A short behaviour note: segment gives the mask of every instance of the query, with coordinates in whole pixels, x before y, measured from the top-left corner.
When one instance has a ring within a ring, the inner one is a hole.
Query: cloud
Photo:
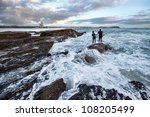
[[[44,23],[49,24],[54,24],[58,22],[58,21],[62,21],[74,16],[78,16],[89,12],[89,11],[93,11],[101,8],[108,7],[116,6],[122,4],[124,4],[127,0],[77,0],[68,0],[68,2],[64,3],[60,0],[0,0],[0,24],[9,25],[37,25],[41,19]],[[127,17],[129,18],[120,18],[115,16],[101,17],[79,20],[74,20],[66,23],[73,24],[78,24],[83,23],[99,25],[107,24],[112,25],[138,25],[136,26],[143,25],[150,25],[150,9],[149,9],[137,13],[137,14],[130,16]],[[53,5],[53,4],[55,3],[60,5],[61,6]]]
[[[88,22],[89,24],[102,25],[121,25],[119,24],[124,25],[131,25],[129,26],[135,25],[140,26],[145,25],[150,26],[150,9],[148,10],[139,12],[136,14],[131,16],[127,16],[130,18],[121,18],[113,16],[103,17],[93,18],[89,19],[75,20],[68,22],[71,24],[79,24]]]
[[[83,0],[69,0],[69,3],[66,9],[68,10],[66,11],[68,11],[75,15],[75,16],[80,14],[83,13],[84,13],[95,10],[106,7],[110,7],[122,4],[126,2],[128,0],[85,0],[87,1]]]
[[[96,9],[104,7],[108,7],[120,4],[125,2],[128,0],[86,0],[86,3],[85,0],[77,0],[79,1],[75,0],[70,0],[69,4],[69,8],[72,10],[77,11],[81,11],[82,13],[85,9],[87,11]]]
[[[128,19],[124,19],[120,20],[120,23],[124,24],[135,25],[145,25],[143,24],[147,25],[145,24],[150,25],[150,8],[149,10],[143,11],[138,12],[137,14],[133,15],[129,18]]]
[[[64,20],[68,18],[73,16],[77,16],[83,13],[93,10],[105,7],[108,7],[120,4],[126,1],[126,0],[84,0],[68,0],[68,3],[63,6],[62,4],[61,7],[57,6],[57,7],[53,9],[52,2],[54,3],[55,2],[59,4],[61,4],[61,1],[59,0],[0,0],[0,18],[1,24],[10,25],[29,25],[36,24],[41,20],[42,20],[46,23],[55,23],[58,21]],[[48,7],[45,7],[45,4],[48,4]]]
[[[92,24],[108,24],[117,23],[118,20],[117,17],[110,16],[108,17],[101,17],[88,19],[82,20],[76,20],[69,22],[71,23],[75,23],[73,22],[77,23],[81,23],[88,22]]]
[[[44,7],[42,4],[43,1],[48,2],[54,1],[52,0],[47,1],[45,0],[7,0],[3,0],[1,1],[0,2],[0,16],[1,24],[14,25],[30,25],[37,24],[40,20],[44,20],[44,21],[49,23],[53,23],[60,20],[64,20],[67,17],[69,17],[68,14],[62,14],[65,12],[62,10],[58,11],[60,12],[54,11],[51,7]]]

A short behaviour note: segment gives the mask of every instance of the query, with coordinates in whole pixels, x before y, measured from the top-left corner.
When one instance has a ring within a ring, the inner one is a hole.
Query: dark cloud
[[[36,24],[41,20],[42,20],[48,23],[53,23],[60,20],[64,20],[65,18],[69,17],[69,14],[64,14],[64,11],[62,10],[58,11],[58,12],[51,9],[52,8],[47,8],[41,7],[41,4],[39,3],[46,1],[44,2],[49,2],[54,0],[45,1],[47,0],[41,0],[37,1],[31,0],[20,0],[16,1],[10,0],[6,0],[4,1],[0,1],[0,10],[1,8],[0,15],[1,13],[0,18],[1,24],[12,25],[29,25]],[[35,8],[32,7],[34,6]]]
[[[17,8],[13,10],[13,11],[9,9],[4,10],[0,17],[1,21],[1,23],[8,23],[6,24],[11,25],[13,23],[15,25],[27,25],[25,24],[31,25],[32,23],[36,23],[35,24],[41,20],[43,20],[45,22],[50,23],[54,23],[56,21],[62,20],[66,18],[67,17],[69,17],[68,14],[63,14],[63,11],[56,12],[49,10],[51,9],[44,8],[36,10],[34,10],[30,8]]]
[[[88,11],[100,8],[105,7],[113,6],[123,2],[124,0],[83,0],[68,0],[69,2],[68,4],[63,7],[58,7],[55,12],[53,9],[49,8],[44,8],[41,6],[45,3],[55,2],[59,2],[59,0],[0,0],[0,22],[1,24],[14,25],[30,25],[34,23],[36,24],[37,23],[41,20],[42,20],[47,23],[54,23],[58,21],[66,19],[70,17],[79,15],[82,13],[88,12]]]

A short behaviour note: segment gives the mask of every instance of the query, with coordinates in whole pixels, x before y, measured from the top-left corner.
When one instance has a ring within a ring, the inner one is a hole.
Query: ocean
[[[28,99],[33,99],[34,94],[42,87],[48,85],[57,79],[63,78],[67,85],[67,90],[58,98],[63,100],[68,99],[71,95],[75,94],[78,90],[77,88],[79,84],[85,83],[89,85],[99,85],[107,89],[111,89],[113,88],[125,95],[132,97],[132,99],[139,99],[139,96],[133,95],[134,91],[130,90],[130,86],[127,85],[129,81],[134,80],[142,82],[147,88],[150,92],[150,33],[150,29],[138,29],[116,28],[101,28],[104,34],[103,39],[103,43],[108,44],[112,47],[112,50],[107,51],[101,54],[96,50],[90,50],[86,48],[92,44],[92,39],[91,35],[92,31],[98,32],[99,28],[73,28],[78,31],[85,32],[85,34],[79,37],[69,39],[63,42],[56,42],[52,48],[49,52],[53,54],[60,52],[68,51],[70,53],[66,56],[62,55],[58,56],[52,56],[52,58],[43,58],[43,60],[38,61],[33,64],[30,68],[31,69],[37,68],[45,62],[52,61],[48,64],[44,65],[38,75],[38,81],[33,87],[30,91],[23,92],[25,93],[30,92]],[[28,70],[24,68],[19,68],[18,70],[5,74],[0,74],[0,83],[2,83],[6,80],[17,78],[26,70]],[[93,56],[96,60],[96,63],[92,64],[87,64],[82,60],[85,55]],[[8,86],[10,88],[16,87],[19,83]],[[26,77],[22,79],[30,79],[31,75]],[[20,99],[24,99],[23,97]]]

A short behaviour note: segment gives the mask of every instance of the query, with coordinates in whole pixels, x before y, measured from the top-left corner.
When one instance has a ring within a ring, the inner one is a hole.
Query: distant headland
[[[14,26],[9,26],[1,25],[0,28],[74,28],[78,27],[85,28],[93,28],[89,26],[41,26],[43,27],[39,26],[18,26],[12,25]],[[99,26],[97,27],[93,27],[96,28],[121,28],[118,26]]]

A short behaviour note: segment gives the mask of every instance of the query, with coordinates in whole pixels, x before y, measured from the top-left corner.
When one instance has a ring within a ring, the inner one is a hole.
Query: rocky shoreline
[[[41,82],[38,78],[39,72],[44,65],[48,65],[51,61],[52,56],[64,55],[66,56],[69,52],[69,51],[54,53],[56,54],[52,55],[49,51],[54,45],[55,43],[59,42],[63,42],[67,39],[71,38],[75,38],[84,34],[71,29],[63,29],[65,30],[47,31],[38,32],[39,36],[35,36],[31,35],[31,32],[4,32],[0,33],[0,70],[0,74],[8,74],[19,69],[24,68],[26,69],[23,75],[13,76],[17,79],[9,79],[5,81],[0,84],[0,100],[17,99],[24,99],[28,100],[28,98],[32,90],[34,84]],[[114,88],[110,89],[106,89],[106,88],[99,85],[95,85],[79,84],[77,87],[77,92],[73,95],[67,100],[132,100],[132,97],[123,94]],[[46,86],[41,87],[34,95],[34,100],[57,100],[66,91],[68,85],[62,77],[50,83]],[[129,81],[127,85],[137,94],[134,95],[139,95],[139,98],[145,100],[150,98],[150,97],[144,84],[138,81]],[[101,54],[113,48],[110,45],[102,43],[97,44],[93,44],[87,47],[87,49],[92,50],[97,50]],[[86,64],[90,65],[95,64],[97,60],[93,56],[85,55],[81,60]],[[33,63],[39,60],[46,59],[44,58],[48,59],[48,62],[43,62],[43,64],[34,69],[30,69]],[[15,87],[11,88],[12,84]],[[38,34],[35,31],[34,34]]]
[[[20,68],[24,68],[26,69],[25,73],[21,73],[24,74],[19,76],[17,74],[9,77],[17,77],[15,78],[11,78],[7,80],[7,77],[5,81],[0,84],[0,99],[17,99],[16,95],[20,94],[20,95],[25,91],[31,89],[33,85],[37,82],[37,78],[36,78],[38,74],[37,72],[41,70],[42,66],[49,63],[42,63],[44,64],[32,70],[28,69],[30,68],[28,67],[35,63],[33,62],[39,61],[48,56],[48,53],[56,41],[57,42],[64,41],[69,38],[74,38],[78,36],[80,36],[84,33],[80,33],[71,29],[64,29],[66,30],[48,31],[42,32],[38,32],[39,36],[33,36],[30,34],[34,32],[0,32],[0,59],[0,75],[7,74],[8,74]],[[13,85],[18,83],[19,85],[15,87],[17,88],[11,89],[6,87]],[[33,74],[35,74],[30,78],[32,79],[24,80],[25,76],[26,77]],[[25,80],[25,83],[23,83],[19,84],[20,82],[24,82]]]
[[[18,68],[23,67],[29,66],[32,63],[38,59],[40,59],[43,57],[47,56],[47,55],[49,51],[52,47],[54,43],[54,41],[63,41],[66,39],[70,38],[74,38],[78,36],[80,36],[84,33],[80,33],[75,31],[71,29],[65,29],[67,30],[48,31],[43,32],[39,32],[40,34],[40,36],[30,36],[32,35],[28,32],[1,32],[0,35],[0,52],[2,53],[0,56],[0,73],[5,73]]]

